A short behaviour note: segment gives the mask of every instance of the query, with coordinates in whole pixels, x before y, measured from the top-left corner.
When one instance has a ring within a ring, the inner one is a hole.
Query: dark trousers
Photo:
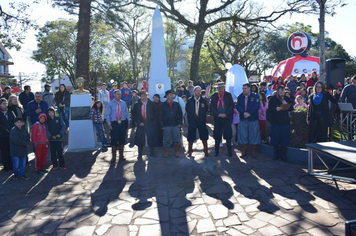
[[[290,125],[288,124],[282,124],[280,125],[272,124],[271,129],[271,144],[275,146],[280,146],[278,145],[284,146],[288,146],[290,143]]]
[[[214,129],[213,136],[215,140],[222,140],[222,136],[227,140],[231,140],[232,136],[231,120],[230,119],[214,117]]]
[[[318,142],[326,142],[327,140],[327,134],[328,126],[327,126],[325,118],[323,118],[322,113],[316,112],[314,114],[314,120],[313,118],[310,122],[310,125],[309,142],[313,143]]]
[[[125,145],[126,139],[127,125],[128,127],[127,121],[122,121],[119,125],[117,121],[113,121],[112,123],[111,121],[112,129],[110,132],[111,140],[111,146],[121,145]]]
[[[49,143],[50,145],[51,159],[53,166],[54,167],[58,167],[58,161],[60,167],[65,167],[64,157],[63,156],[63,152],[62,141],[50,141]]]
[[[198,129],[200,139],[203,140],[208,140],[208,130],[206,124],[207,123],[190,122],[188,126],[188,134],[187,138],[188,142],[192,142],[196,140],[196,129]]]
[[[10,146],[9,137],[0,137],[0,145],[2,161],[4,168],[5,171],[12,170],[12,161],[10,155]]]

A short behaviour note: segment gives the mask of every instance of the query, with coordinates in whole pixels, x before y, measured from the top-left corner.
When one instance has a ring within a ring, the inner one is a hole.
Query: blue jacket
[[[48,106],[47,102],[43,101],[42,100],[39,104],[35,102],[35,100],[29,102],[26,108],[26,115],[30,117],[30,121],[31,125],[35,124],[38,120],[38,117],[40,113],[45,113],[46,114]],[[41,112],[37,114],[34,112],[36,111],[38,107],[40,107],[42,111]]]
[[[258,111],[260,107],[260,99],[258,94],[251,92],[248,98],[247,108],[245,111],[245,96],[242,92],[237,98],[237,102],[236,107],[239,112],[240,116],[240,121],[241,121],[245,120],[244,116],[244,112],[248,112],[251,116],[248,118],[248,121],[255,121],[259,119],[258,115]]]

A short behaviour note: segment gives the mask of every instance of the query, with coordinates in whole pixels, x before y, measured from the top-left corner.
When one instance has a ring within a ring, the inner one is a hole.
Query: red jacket
[[[313,87],[316,82],[320,80],[317,78],[315,82],[314,80],[310,78],[310,79],[307,80],[306,84],[306,88],[313,86],[311,87]]]
[[[275,83],[272,88],[274,91],[279,87],[277,86],[284,85],[282,86],[286,87],[286,84],[282,82],[283,83]]]
[[[41,124],[40,122],[36,122],[33,126],[32,128],[31,135],[32,142],[35,144],[42,144],[47,143],[47,136],[46,129],[46,125],[45,123]]]

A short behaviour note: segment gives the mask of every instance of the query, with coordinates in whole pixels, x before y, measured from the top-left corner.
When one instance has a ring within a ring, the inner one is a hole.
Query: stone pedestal
[[[69,116],[70,123],[69,128],[68,151],[71,151],[75,149],[96,149],[96,137],[92,121],[89,117],[90,107],[92,103],[92,99],[90,94],[84,94],[82,95],[71,95],[70,108],[70,118]]]

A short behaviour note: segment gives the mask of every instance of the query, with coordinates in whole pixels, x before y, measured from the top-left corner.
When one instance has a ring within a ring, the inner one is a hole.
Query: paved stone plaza
[[[203,147],[200,141],[194,144],[194,158],[185,158],[183,147],[179,158],[173,157],[173,147],[169,158],[163,158],[163,149],[158,149],[156,157],[148,156],[148,149],[144,149],[143,160],[137,160],[137,148],[125,147],[126,161],[120,161],[115,165],[110,165],[111,149],[65,154],[67,170],[55,170],[43,175],[34,172],[33,155],[25,173],[32,179],[13,181],[10,172],[0,171],[0,235],[81,235],[85,236],[96,235],[134,236],[215,235],[344,235],[344,220],[356,219],[356,185],[338,180],[339,191],[333,181],[309,176],[306,171],[308,165],[275,161],[259,152],[258,159],[252,159],[249,155],[245,158],[239,158],[240,153],[237,146],[233,146],[235,153],[230,159],[224,150],[218,158],[213,156],[213,140],[210,136],[210,157],[204,157],[202,151]],[[50,158],[47,163],[50,169]]]

